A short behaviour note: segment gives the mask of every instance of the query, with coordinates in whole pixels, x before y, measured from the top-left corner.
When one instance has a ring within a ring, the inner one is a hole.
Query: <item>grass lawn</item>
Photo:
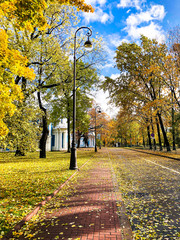
[[[23,157],[15,157],[13,153],[0,153],[0,220],[0,239],[20,221],[25,216],[35,207],[37,203],[41,202],[43,200],[62,184],[67,179],[75,172],[73,170],[69,170],[70,160],[70,154],[65,152],[47,152],[47,159],[39,159],[39,152],[34,153],[30,153]],[[92,157],[94,153],[94,149],[82,149],[77,151],[77,163],[79,168],[87,161]]]

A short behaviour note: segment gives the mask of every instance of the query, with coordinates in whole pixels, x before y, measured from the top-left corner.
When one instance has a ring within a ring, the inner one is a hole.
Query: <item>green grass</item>
[[[74,173],[74,170],[69,170],[70,158],[70,154],[63,152],[47,152],[47,159],[39,159],[39,153],[38,152],[34,153],[30,153],[24,157],[15,157],[13,153],[0,153],[0,220],[0,239],[20,221],[25,216],[34,208],[36,204],[42,201],[56,189]],[[93,154],[93,150],[87,150],[83,149],[77,152],[77,163],[79,168],[88,160],[90,159]]]

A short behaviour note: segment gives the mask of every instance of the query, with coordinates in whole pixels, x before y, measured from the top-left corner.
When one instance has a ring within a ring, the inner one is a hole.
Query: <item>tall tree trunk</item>
[[[149,149],[152,150],[152,146],[150,132],[150,128],[148,124],[147,129],[148,137],[149,145]]]
[[[21,89],[23,93],[24,97],[23,102],[24,105],[26,101],[26,89],[27,81],[25,77],[20,78],[19,76],[16,78],[17,82],[16,84],[19,84],[17,83],[21,80],[20,79],[22,80],[21,85]],[[24,150],[20,147],[18,145],[15,153],[15,156],[25,156],[25,151],[22,151]]]
[[[145,148],[145,140],[144,135],[144,131],[142,130],[143,143],[143,147]]]
[[[164,143],[166,147],[167,151],[171,151],[169,143],[166,132],[164,128],[163,122],[161,116],[161,115],[158,111],[157,116],[158,116],[161,129],[164,139]]]
[[[82,136],[84,136],[84,139],[85,147],[89,147],[88,144],[88,133],[86,133]]]
[[[127,139],[125,137],[125,147],[127,147]]]
[[[22,81],[21,88],[25,96],[26,93],[27,81],[25,77],[22,77]]]
[[[143,145],[145,149],[145,144],[144,133],[143,135]]]
[[[174,108],[172,105],[172,130],[173,144],[173,150],[176,150],[175,139],[175,128],[174,115]]]
[[[80,148],[80,141],[81,137],[81,133],[78,129],[77,137],[78,135],[77,148]]]
[[[152,139],[153,137],[153,145],[155,151],[156,149],[156,142],[155,138],[154,129],[152,117],[151,118],[151,126],[153,135]]]
[[[46,158],[46,143],[49,131],[48,132],[47,116],[46,110],[42,105],[40,96],[40,92],[36,93],[38,94],[38,100],[40,109],[43,111],[42,122],[43,127],[42,134],[40,141],[40,158]]]
[[[70,111],[69,106],[70,108],[69,100],[67,104],[68,108],[67,115],[67,120],[68,134],[68,148],[67,152],[71,153],[69,152],[71,152],[71,148],[70,144],[71,146],[70,140],[71,142],[70,135]]]
[[[15,156],[25,156],[25,154],[22,150],[22,148],[21,150],[18,146],[15,153]]]
[[[159,125],[157,117],[156,119],[156,123],[158,135],[159,145],[159,150],[162,151],[162,143],[161,138]]]
[[[45,115],[44,114],[42,118],[43,124],[43,128],[42,135],[40,141],[40,158],[46,158],[46,143],[48,135],[48,127],[47,123],[46,108],[45,111],[42,109]]]

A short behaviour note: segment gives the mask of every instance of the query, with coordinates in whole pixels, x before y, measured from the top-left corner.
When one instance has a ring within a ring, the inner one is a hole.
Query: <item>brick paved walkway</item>
[[[128,238],[123,238],[122,235],[121,227],[119,218],[117,214],[116,200],[116,194],[114,189],[110,167],[107,163],[100,159],[96,164],[96,165],[79,174],[79,177],[71,182],[68,189],[73,189],[69,195],[65,197],[59,196],[54,197],[45,207],[43,218],[40,214],[41,221],[37,221],[36,226],[32,228],[33,237],[31,239],[43,239],[47,240],[56,239],[61,239],[92,240],[104,240],[108,239],[115,240],[130,239]],[[22,235],[19,239],[26,239]]]

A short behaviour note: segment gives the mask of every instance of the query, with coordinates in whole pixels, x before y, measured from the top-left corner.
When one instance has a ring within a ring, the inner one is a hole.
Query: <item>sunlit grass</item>
[[[23,217],[29,213],[34,207],[38,203],[42,201],[45,197],[49,195],[71,176],[74,172],[73,170],[69,170],[70,158],[70,154],[65,152],[47,152],[47,159],[39,159],[39,153],[37,152],[35,153],[30,153],[24,157],[15,157],[13,153],[0,153],[0,220],[0,238],[16,225],[17,222],[21,221]],[[93,154],[93,149],[83,149],[77,152],[78,157],[77,161],[79,169],[86,161],[88,161]]]

